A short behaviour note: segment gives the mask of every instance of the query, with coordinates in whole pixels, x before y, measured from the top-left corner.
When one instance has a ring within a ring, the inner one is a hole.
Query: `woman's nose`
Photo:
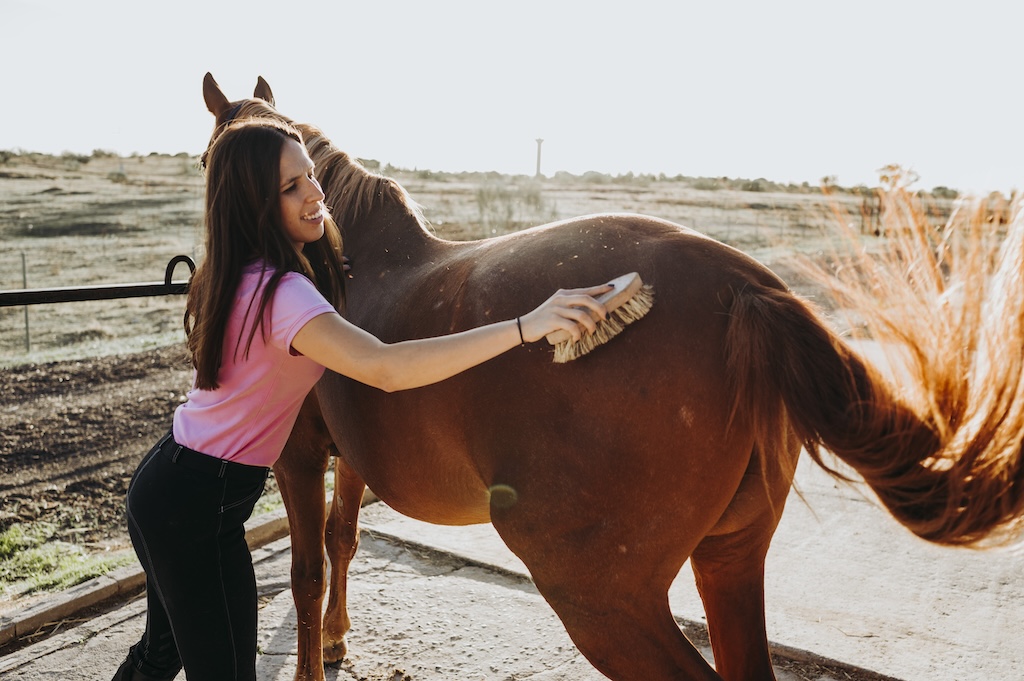
[[[324,199],[325,195],[318,181],[314,178],[310,178],[308,195],[315,201],[320,201]]]

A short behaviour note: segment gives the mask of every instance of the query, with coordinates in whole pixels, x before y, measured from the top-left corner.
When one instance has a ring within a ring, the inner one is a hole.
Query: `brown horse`
[[[370,172],[334,146],[315,127],[300,125],[352,262],[345,316],[387,342],[443,334],[517,316],[560,287],[583,286],[635,269],[657,292],[652,311],[606,345],[568,364],[553,364],[547,346],[527,345],[437,385],[389,395],[328,371],[309,400],[275,471],[288,509],[293,545],[292,585],[299,618],[299,679],[323,679],[322,661],[343,658],[349,621],[345,603],[345,574],[358,544],[357,519],[365,484],[400,513],[441,525],[492,522],[589,661],[611,679],[773,679],[764,622],[763,579],[765,556],[787,497],[802,444],[817,458],[820,445],[854,468],[901,523],[928,540],[952,544],[971,543],[1015,525],[1023,510],[1021,443],[1024,423],[1021,376],[1022,315],[1021,236],[1014,236],[998,296],[985,284],[956,286],[957,305],[920,305],[925,312],[890,327],[912,351],[916,390],[900,396],[773,273],[749,257],[694,231],[647,216],[601,215],[578,218],[481,241],[457,243],[433,237],[403,189],[392,180]],[[680,631],[669,608],[666,590],[689,558],[705,608],[715,661],[713,670]],[[204,86],[205,102],[220,126],[235,116],[279,117],[268,85],[260,78],[253,98],[231,103],[208,74]],[[896,259],[919,276],[884,280],[883,272],[861,269],[853,284],[869,288],[889,280],[888,298],[917,300],[925,288],[945,289],[906,249]],[[993,370],[976,361],[990,335],[1013,355]],[[336,454],[334,504],[327,514],[321,486],[331,452]],[[325,544],[333,566],[330,600],[321,625]],[[934,274],[951,268],[946,257],[927,262]],[[865,297],[859,310],[869,314],[879,306]],[[900,248],[920,247],[921,239],[907,237]],[[1004,309],[974,314],[995,301]],[[953,339],[941,348],[935,335]]]

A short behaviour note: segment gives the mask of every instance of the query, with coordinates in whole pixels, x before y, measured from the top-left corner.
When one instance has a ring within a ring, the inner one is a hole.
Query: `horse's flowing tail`
[[[750,420],[763,444],[777,441],[779,429],[792,425],[815,461],[836,475],[842,475],[824,463],[818,448],[824,447],[858,472],[896,519],[923,539],[949,545],[986,545],[1017,540],[1024,510],[1024,352],[1024,217],[1018,208],[1005,236],[986,219],[951,220],[943,230],[934,230],[910,197],[901,196],[904,222],[885,239],[890,252],[861,254],[843,262],[846,280],[829,282],[844,304],[866,319],[874,340],[900,349],[899,386],[869,364],[826,325],[808,304],[787,291],[751,285],[735,294],[731,307],[727,345],[736,399],[735,417]]]

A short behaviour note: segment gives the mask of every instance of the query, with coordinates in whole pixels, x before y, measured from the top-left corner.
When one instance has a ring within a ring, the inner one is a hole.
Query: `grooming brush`
[[[596,318],[597,328],[594,333],[584,335],[580,341],[574,343],[570,334],[563,329],[547,335],[546,340],[555,347],[553,362],[564,363],[580,357],[615,337],[629,324],[643,317],[653,306],[653,287],[643,284],[638,273],[634,272],[607,282],[615,288],[610,291],[597,297],[598,301],[604,304],[609,313],[608,320]]]

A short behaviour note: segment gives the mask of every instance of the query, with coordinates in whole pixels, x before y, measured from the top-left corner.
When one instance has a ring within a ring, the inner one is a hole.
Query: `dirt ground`
[[[64,540],[102,550],[128,547],[123,508],[124,495],[135,464],[169,426],[170,415],[188,387],[189,373],[183,345],[175,345],[140,353],[19,366],[0,371],[0,532],[14,523],[53,522]]]

